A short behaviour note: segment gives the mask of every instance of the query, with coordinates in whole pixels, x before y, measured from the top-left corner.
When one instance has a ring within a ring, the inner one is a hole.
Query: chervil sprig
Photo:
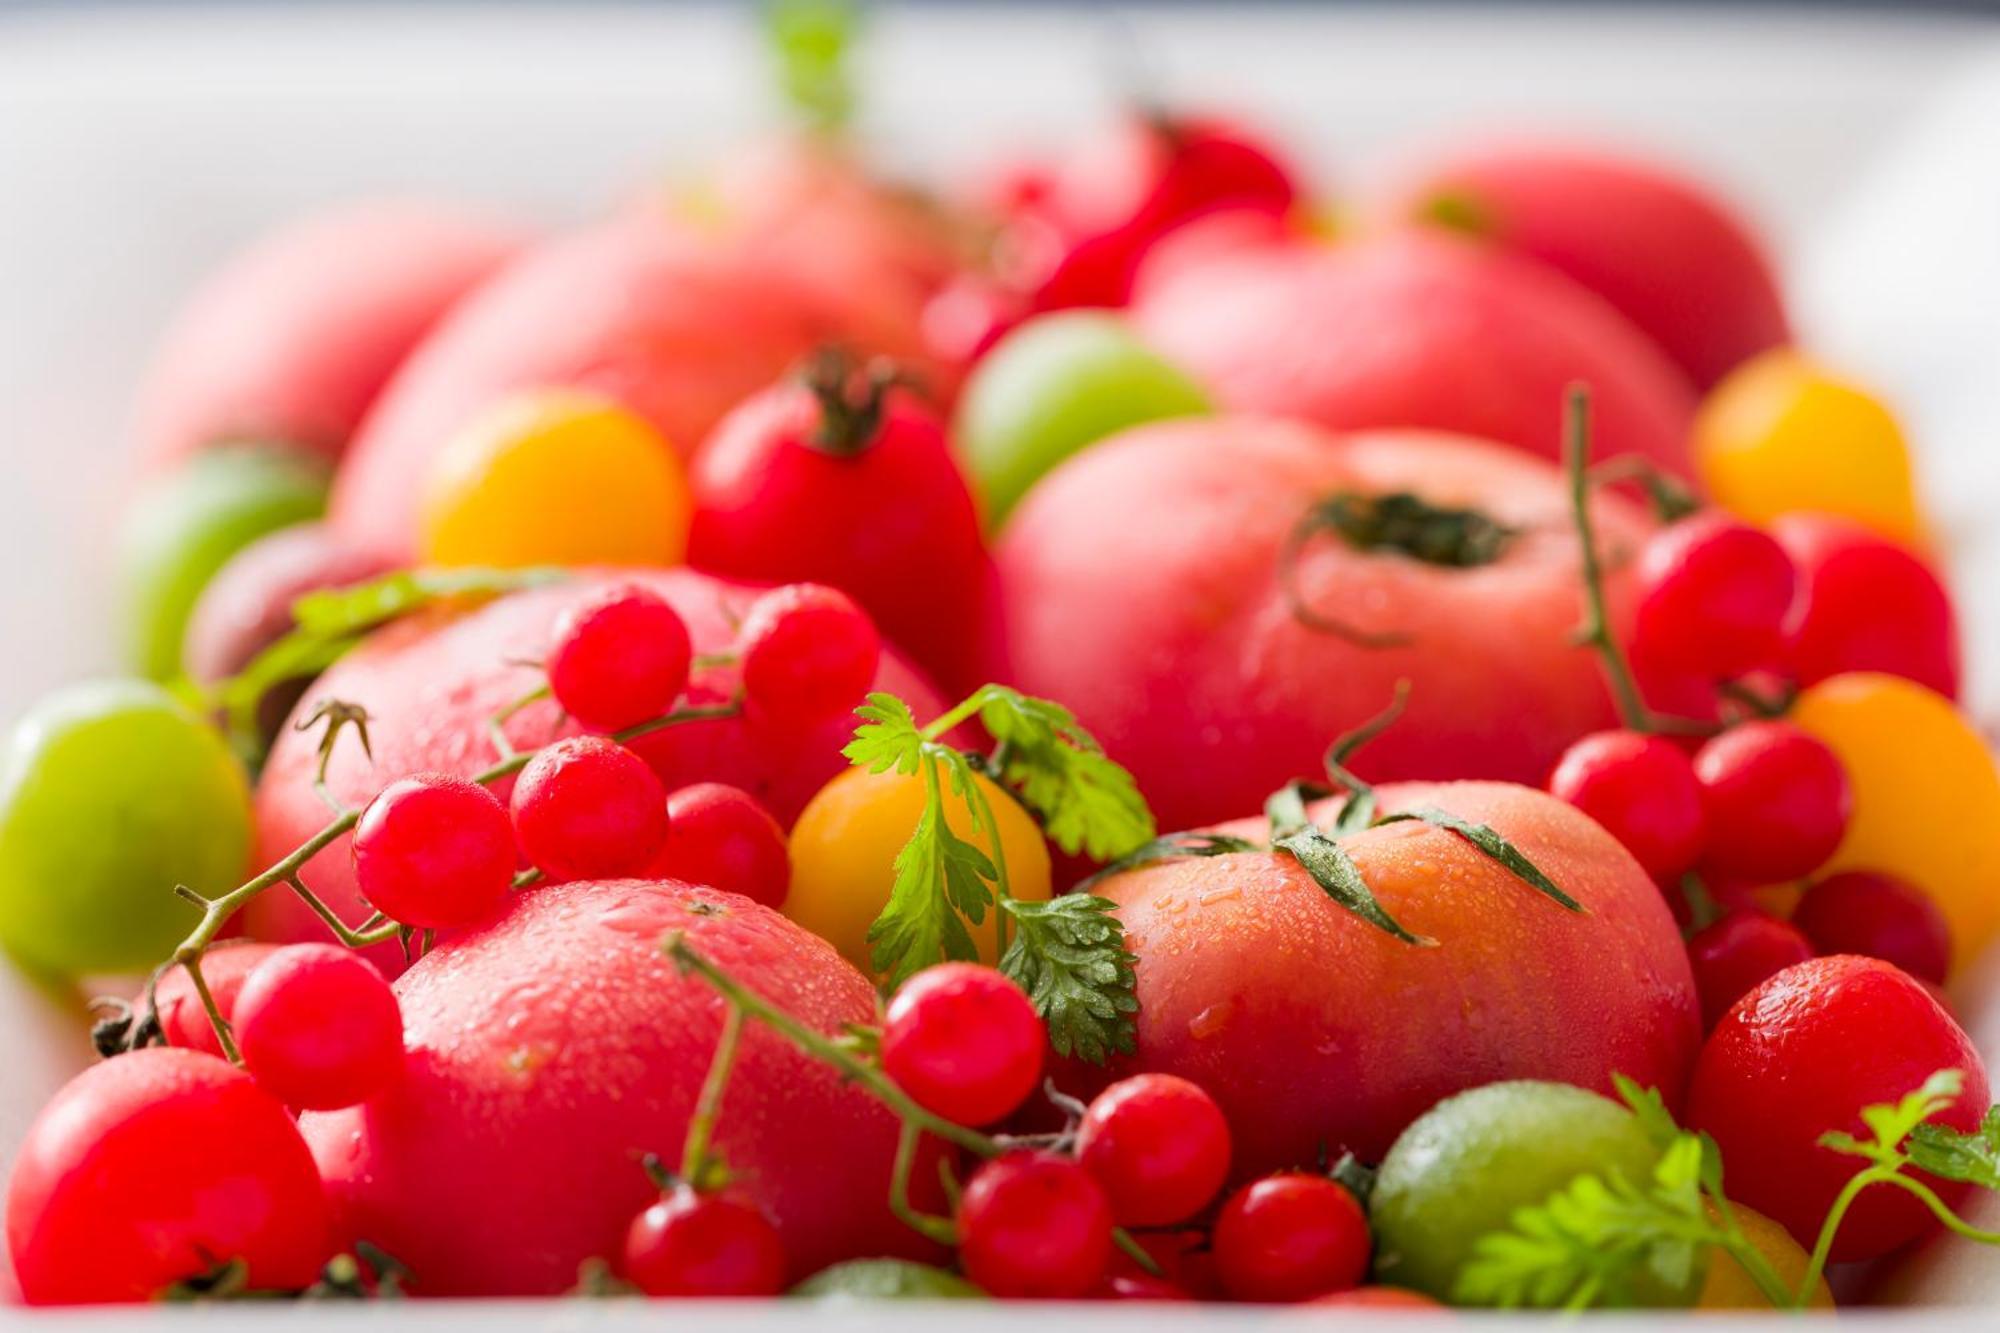
[[[906,703],[887,693],[872,694],[856,714],[863,720],[843,753],[858,768],[921,778],[926,802],[911,836],[897,856],[889,901],[869,931],[872,967],[893,987],[925,966],[978,956],[971,931],[995,911],[1003,971],[1028,992],[1048,1024],[1055,1049],[1096,1061],[1132,1047],[1133,959],[1108,901],[1084,895],[1042,904],[1017,900],[1010,891],[1006,861],[984,775],[1037,817],[1056,846],[1102,859],[1126,856],[1151,843],[1155,823],[1130,774],[1109,758],[1066,708],[998,685],[987,685],[932,721],[920,726]],[[997,744],[988,755],[967,755],[941,739],[976,716]],[[968,811],[970,838],[954,831],[946,814],[948,794]]]

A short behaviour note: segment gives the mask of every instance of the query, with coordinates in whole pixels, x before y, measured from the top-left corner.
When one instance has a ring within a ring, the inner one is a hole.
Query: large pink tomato
[[[689,453],[730,406],[774,380],[817,344],[856,337],[847,320],[780,265],[769,263],[750,248],[642,211],[548,241],[510,265],[466,300],[411,357],[365,422],[335,487],[330,518],[345,536],[385,552],[407,554],[416,542],[418,499],[435,456],[467,422],[509,391],[553,386],[576,387],[607,395],[652,422],[678,450]]]
[[[414,618],[389,627],[333,667],[306,692],[307,702],[334,697],[365,706],[371,717],[372,762],[350,736],[339,744],[327,778],[337,799],[360,806],[391,781],[422,770],[471,775],[497,760],[486,720],[535,686],[542,677],[529,663],[546,658],[554,622],[562,609],[611,578],[636,580],[666,596],[685,619],[696,654],[722,652],[733,642],[733,625],[758,589],[678,569],[627,574],[582,576],[562,584],[515,594],[464,615]],[[670,790],[695,781],[720,781],[744,788],[787,824],[824,782],[846,766],[838,751],[852,732],[852,718],[837,718],[804,736],[737,717],[695,722],[651,734],[632,743]],[[301,844],[327,821],[326,808],[313,791],[316,734],[282,729],[256,789],[257,864],[268,864]],[[255,900],[245,914],[251,935],[281,941],[324,938],[322,926],[296,898],[281,888]],[[356,886],[346,837],[315,856],[304,871],[308,884],[355,922],[367,914]],[[905,698],[921,718],[939,712],[939,700],[897,651],[885,651],[875,686]],[[538,745],[573,731],[547,700],[518,712],[507,727],[516,746]],[[692,703],[720,703],[735,687],[734,674],[726,668],[698,672],[689,695]],[[392,946],[376,950],[377,959],[393,969],[401,958]]]
[[[1688,471],[1687,436],[1695,400],[1685,376],[1650,341],[1601,298],[1542,265],[1456,236],[1426,230],[1385,235],[1338,245],[1306,244],[1241,248],[1149,283],[1134,313],[1140,331],[1161,353],[1197,377],[1228,410],[1300,417],[1332,428],[1421,427],[1493,439],[1554,458],[1560,450],[1563,392],[1572,381],[1590,384],[1596,403],[1598,457],[1636,453],[1679,474]]]
[[[397,983],[410,1054],[403,1084],[358,1108],[306,1116],[301,1125],[319,1163],[343,1233],[375,1242],[408,1266],[422,1295],[555,1295],[573,1286],[583,1260],[616,1258],[628,1223],[658,1194],[639,1164],[649,1151],[674,1167],[721,1029],[723,1001],[700,977],[682,974],[660,947],[672,931],[748,987],[824,1034],[875,1019],[874,987],[827,944],[769,909],[744,898],[669,880],[567,884],[527,891],[495,922],[442,945]],[[777,1224],[794,1281],[842,1258],[922,1254],[923,1242],[891,1215],[887,1199],[898,1121],[867,1094],[755,1022],[746,1027],[712,1142],[742,1188]]]
[[[1259,807],[1265,795],[1293,777],[1315,774],[1329,742],[1387,706],[1402,680],[1412,686],[1405,716],[1361,756],[1363,772],[1383,778],[1490,777],[1539,784],[1569,741],[1615,722],[1597,660],[1572,640],[1584,607],[1564,480],[1550,464],[1495,444],[1410,431],[1332,437],[1304,425],[1242,417],[1151,424],[1091,447],[1045,478],[1014,513],[997,547],[1006,627],[993,672],[1070,706],[1113,755],[1133,770],[1165,827],[1190,827]],[[1595,503],[1614,612],[1622,621],[1631,603],[1626,561],[1647,523],[1634,506],[1612,494]]]
[[[1606,299],[1666,351],[1698,387],[1708,388],[1743,360],[1789,340],[1788,321],[1776,276],[1749,226],[1700,185],[1662,166],[1631,155],[1557,141],[1514,139],[1469,145],[1424,164],[1413,174],[1393,208],[1406,216],[1445,220],[1558,270]]]
[[[1186,1076],[1215,1095],[1231,1122],[1239,1175],[1303,1165],[1344,1149],[1375,1162],[1407,1124],[1444,1097],[1481,1084],[1520,1078],[1559,1080],[1607,1092],[1617,1071],[1678,1100],[1700,1042],[1699,1010],[1687,957],[1664,899],[1635,860],[1607,833],[1571,806],[1535,789],[1496,783],[1391,786],[1380,793],[1384,813],[1432,807],[1495,829],[1583,908],[1572,911],[1522,881],[1458,834],[1415,821],[1381,826],[1340,840],[1382,908],[1406,930],[1435,943],[1408,944],[1339,905],[1291,854],[1258,851],[1166,862],[1112,877],[1098,890],[1116,902],[1137,962],[1138,1041],[1134,1067]],[[1226,830],[1261,840],[1263,821],[1244,821]],[[1321,803],[1311,813],[1325,822],[1333,803]]]
[[[449,308],[520,249],[526,236],[511,225],[432,202],[380,199],[346,206],[280,228],[244,251],[200,286],[170,328],[142,387],[135,425],[141,456],[150,464],[171,462],[210,445],[247,440],[270,441],[336,457],[397,365]]]

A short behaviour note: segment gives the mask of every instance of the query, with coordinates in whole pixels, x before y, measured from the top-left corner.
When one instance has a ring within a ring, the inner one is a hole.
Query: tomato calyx
[[[871,447],[882,433],[887,396],[892,390],[909,384],[899,366],[885,358],[876,358],[859,367],[845,349],[828,346],[812,358],[800,377],[817,402],[819,420],[806,441],[811,447],[836,457],[854,457]]]
[[[1407,491],[1373,494],[1342,490],[1314,501],[1297,520],[1282,544],[1278,557],[1281,587],[1294,619],[1310,630],[1333,635],[1370,649],[1409,645],[1413,637],[1406,632],[1364,630],[1312,607],[1299,584],[1299,567],[1316,538],[1333,537],[1359,553],[1400,556],[1440,568],[1471,569],[1500,561],[1519,532],[1479,510],[1438,505]]]
[[[248,1266],[240,1257],[226,1260],[205,1271],[170,1285],[159,1296],[166,1303],[197,1304],[282,1300],[309,1302],[335,1301],[394,1300],[403,1298],[413,1276],[408,1267],[377,1245],[357,1239],[349,1252],[338,1253],[326,1262],[317,1281],[305,1288],[276,1290],[250,1287]]]

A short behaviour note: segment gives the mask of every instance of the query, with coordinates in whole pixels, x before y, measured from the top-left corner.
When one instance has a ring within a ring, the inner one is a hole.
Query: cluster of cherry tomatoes
[[[774,906],[785,899],[790,870],[784,830],[752,796],[726,784],[699,782],[667,793],[651,767],[609,735],[665,718],[687,687],[693,660],[689,637],[680,615],[658,595],[636,586],[614,585],[564,612],[547,665],[549,691],[566,714],[591,731],[543,746],[521,768],[507,806],[480,783],[443,774],[420,774],[391,783],[363,810],[352,841],[356,878],[369,903],[392,920],[428,930],[461,926],[490,916],[516,881],[517,855],[542,876],[558,881],[653,875],[711,884]],[[853,708],[874,676],[881,645],[874,624],[844,594],[818,585],[784,585],[759,597],[744,616],[737,651],[744,707],[777,726],[818,723]]]

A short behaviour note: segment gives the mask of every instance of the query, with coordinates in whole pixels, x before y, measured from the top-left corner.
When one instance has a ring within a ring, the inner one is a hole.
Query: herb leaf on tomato
[[[1426,807],[1381,818],[1379,824],[1419,821],[1458,835],[1520,879],[1568,910],[1578,912],[1585,910],[1579,902],[1566,893],[1509,840],[1488,825],[1472,823],[1441,809]]]
[[[1986,1189],[2000,1191],[2000,1105],[1989,1109],[1977,1130],[1967,1133],[1934,1123],[1919,1124],[1911,1131],[1907,1146],[1908,1157],[1917,1167],[1941,1178],[1970,1182]]]
[[[1022,987],[1046,1022],[1051,1045],[1060,1056],[1074,1056],[1101,1065],[1112,1053],[1131,1054],[1137,1037],[1132,1016],[1137,1010],[1135,956],[1127,949],[1122,927],[1112,912],[1116,904],[1101,897],[1074,893],[1043,902],[1006,899],[1002,907],[1015,921],[1019,930],[1000,963],[1000,970]]]
[[[1315,829],[1308,829],[1275,842],[1272,849],[1292,855],[1328,896],[1341,906],[1370,924],[1407,944],[1432,948],[1438,941],[1413,933],[1404,927],[1380,904],[1350,854],[1334,839]]]

